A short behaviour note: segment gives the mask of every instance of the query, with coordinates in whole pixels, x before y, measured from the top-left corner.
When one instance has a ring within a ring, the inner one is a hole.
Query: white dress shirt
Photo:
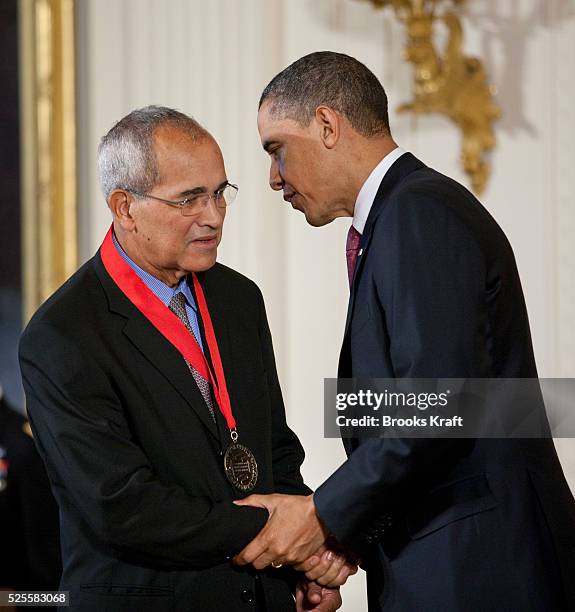
[[[380,185],[385,175],[394,162],[407,152],[400,147],[398,147],[385,156],[373,170],[362,186],[356,200],[352,225],[359,233],[363,233],[368,216]]]

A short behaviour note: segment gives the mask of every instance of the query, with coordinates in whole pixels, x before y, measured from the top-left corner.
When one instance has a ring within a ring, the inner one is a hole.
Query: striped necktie
[[[191,326],[186,310],[186,298],[182,292],[177,292],[171,299],[168,307],[182,322],[195,339],[195,335]],[[202,395],[206,403],[212,418],[215,422],[214,406],[209,381],[203,378],[199,372],[186,360],[185,360]]]

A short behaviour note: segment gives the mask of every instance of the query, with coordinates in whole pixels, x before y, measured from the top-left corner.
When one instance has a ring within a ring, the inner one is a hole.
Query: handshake
[[[338,587],[344,584],[349,576],[357,572],[359,562],[350,551],[345,551],[333,541],[317,513],[312,495],[304,496],[278,494],[260,495],[255,494],[233,503],[237,505],[258,507],[267,509],[269,516],[267,523],[257,536],[234,558],[234,563],[241,565],[251,564],[257,569],[263,569],[269,566],[278,568],[284,565],[291,565],[303,574],[296,588],[296,599],[297,611],[312,610],[319,612],[330,612],[339,608],[342,602]]]

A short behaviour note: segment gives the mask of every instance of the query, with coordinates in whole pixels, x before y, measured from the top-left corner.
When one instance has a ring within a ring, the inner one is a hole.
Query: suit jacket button
[[[255,600],[255,595],[253,590],[249,589],[245,589],[241,591],[241,600],[245,603],[253,603]]]

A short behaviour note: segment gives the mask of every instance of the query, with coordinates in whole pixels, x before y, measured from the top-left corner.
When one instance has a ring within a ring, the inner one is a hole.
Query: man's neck
[[[375,139],[363,139],[362,145],[357,150],[358,152],[349,168],[351,172],[350,176],[352,188],[349,195],[349,203],[348,208],[350,212],[350,216],[354,217],[355,206],[357,198],[362,187],[370,175],[379,163],[390,153],[398,147],[394,140],[389,136]]]
[[[380,145],[368,151],[364,160],[362,160],[361,168],[359,173],[360,180],[356,195],[356,198],[361,187],[379,163],[389,154],[399,146],[390,138],[386,138]]]

